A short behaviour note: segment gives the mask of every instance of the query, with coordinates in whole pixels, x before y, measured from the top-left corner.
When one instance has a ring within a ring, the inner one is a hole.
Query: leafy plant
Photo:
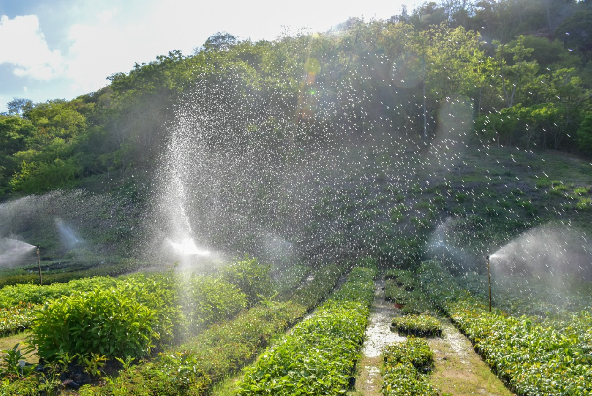
[[[439,394],[435,388],[429,384],[427,377],[424,373],[428,372],[431,368],[433,364],[433,353],[424,339],[410,337],[403,342],[390,344],[383,350],[384,366],[384,379],[382,391],[385,396],[413,395],[418,395],[435,396]]]
[[[440,322],[434,317],[427,315],[407,315],[393,318],[391,328],[392,329],[404,334],[408,334],[418,336],[440,336],[442,333],[442,328]]]
[[[484,303],[473,297],[459,286],[448,272],[442,269],[436,261],[423,262],[418,272],[423,286],[434,302],[444,310],[463,333],[467,335],[484,358],[493,368],[499,377],[508,382],[517,393],[526,395],[545,394],[584,394],[592,392],[592,375],[590,369],[589,346],[591,337],[588,331],[579,332],[573,330],[592,325],[588,311],[556,326],[545,326],[537,323],[535,319],[528,316],[514,317],[495,309],[491,314]]]
[[[24,368],[27,367],[23,364],[25,361],[25,356],[19,348],[19,342],[14,347],[9,349],[3,350],[2,363],[1,372],[3,376],[21,377],[26,375],[28,371],[31,371],[31,367]]]
[[[157,316],[156,311],[138,302],[136,296],[141,290],[97,289],[90,292],[61,297],[49,303],[36,312],[28,342],[32,347],[37,349],[39,356],[49,362],[57,360],[59,356],[66,353],[78,359],[92,359],[93,354],[100,354],[108,357],[143,356],[149,353],[159,335],[154,329]]]
[[[331,299],[318,309],[314,316],[296,326],[291,334],[285,337],[271,349],[265,352],[255,365],[246,369],[244,377],[238,386],[238,395],[272,394],[277,395],[312,394],[340,394],[346,392],[349,385],[354,363],[357,359],[359,349],[362,342],[369,312],[368,308],[373,299],[374,282],[373,282],[374,270],[355,268],[343,286]]]
[[[272,295],[273,290],[269,274],[271,266],[260,264],[256,258],[245,257],[244,260],[236,262],[225,268],[222,272],[222,278],[229,283],[236,285],[247,297],[248,305],[252,306],[263,299]]]

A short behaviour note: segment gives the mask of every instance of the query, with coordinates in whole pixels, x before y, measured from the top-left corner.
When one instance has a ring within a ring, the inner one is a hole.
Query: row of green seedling
[[[214,385],[224,378],[235,373],[258,355],[274,336],[284,331],[329,294],[339,279],[342,270],[338,266],[328,265],[311,272],[312,281],[306,282],[295,292],[291,301],[277,302],[268,301],[240,314],[236,318],[213,325],[202,333],[177,347],[165,349],[156,359],[144,362],[128,362],[116,378],[106,378],[106,383],[102,386],[84,386],[81,390],[80,395],[126,395],[130,394],[203,395],[210,394]],[[305,301],[310,305],[302,305],[301,301]]]
[[[0,336],[3,336],[22,331],[29,328],[35,315],[34,312],[39,307],[32,304],[23,304],[21,305],[15,306],[8,308],[4,308],[0,309]]]
[[[271,293],[268,266],[261,266],[253,259],[246,259],[229,266],[218,276],[188,276],[181,283],[179,277],[171,272],[147,275],[139,274],[118,279],[88,280],[93,289],[86,291],[78,290],[47,302],[41,309],[36,310],[27,341],[30,349],[35,351],[46,366],[59,366],[65,370],[70,363],[81,365],[93,376],[98,376],[103,362],[121,359],[136,359],[151,355],[155,351],[177,344],[189,335],[201,332],[213,323],[229,319]]]
[[[392,344],[386,347],[383,352],[384,364],[384,371],[382,391],[384,396],[435,396],[439,395],[438,391],[428,382],[428,374],[433,367],[433,359],[434,355],[425,339],[412,337],[408,337],[405,341]]]
[[[587,311],[574,314],[572,318],[562,323],[545,324],[529,316],[514,317],[496,309],[490,312],[485,304],[458,286],[453,277],[435,261],[423,262],[419,272],[420,279],[426,291],[441,308],[446,312],[461,331],[466,334],[496,374],[520,395],[537,395],[546,394],[579,395],[592,393],[592,314]]]
[[[384,293],[386,301],[392,301],[397,308],[401,309],[402,313],[406,315],[413,314],[431,313],[433,309],[432,305],[426,297],[416,279],[415,275],[412,271],[399,269],[389,269],[384,275]]]
[[[438,337],[442,335],[442,327],[440,321],[436,318],[430,315],[422,314],[418,315],[414,314],[394,317],[391,324],[391,330],[396,331],[403,335],[411,335],[421,337]]]
[[[242,396],[253,395],[299,395],[344,394],[353,384],[353,372],[363,340],[369,312],[369,307],[374,297],[374,270],[365,268],[355,268],[351,272],[346,283],[308,319],[295,326],[292,332],[264,352],[256,363],[245,370],[243,379],[237,386],[237,394]]]

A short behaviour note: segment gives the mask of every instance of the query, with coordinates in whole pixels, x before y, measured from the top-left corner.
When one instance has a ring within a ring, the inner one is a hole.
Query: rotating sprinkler
[[[486,256],[487,268],[488,282],[489,302],[489,312],[491,312],[492,308],[492,302],[491,289],[490,270],[490,255]]]

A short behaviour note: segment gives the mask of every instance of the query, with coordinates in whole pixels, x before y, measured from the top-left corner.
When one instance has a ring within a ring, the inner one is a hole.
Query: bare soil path
[[[430,382],[441,391],[441,395],[462,395],[509,396],[513,395],[496,376],[492,373],[487,365],[474,350],[469,340],[463,335],[445,318],[440,318],[443,326],[443,337],[429,338],[428,342],[435,355],[435,367],[430,376]],[[405,340],[405,338],[390,330],[390,325],[393,317],[401,314],[399,309],[395,308],[393,304],[384,300],[383,281],[376,281],[375,299],[371,311],[361,358],[357,365],[357,374],[354,391],[350,392],[350,396],[380,396],[382,384],[382,358],[381,351],[388,344]]]

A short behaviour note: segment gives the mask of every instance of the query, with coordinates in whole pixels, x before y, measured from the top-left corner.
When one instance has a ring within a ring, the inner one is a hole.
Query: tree
[[[206,51],[228,51],[236,45],[238,41],[236,37],[226,32],[217,32],[217,33],[209,37],[203,45],[203,49]]]
[[[583,152],[589,155],[592,155],[592,113],[587,113],[581,123],[577,131],[577,140],[578,148]]]
[[[590,59],[592,50],[592,11],[582,10],[567,18],[559,25],[555,31],[555,37],[564,42],[567,47],[573,49],[577,49],[587,54],[588,59]]]
[[[14,98],[13,100],[7,103],[8,115],[17,115],[22,116],[26,112],[32,109],[33,105],[32,101],[28,99],[18,98]]]

